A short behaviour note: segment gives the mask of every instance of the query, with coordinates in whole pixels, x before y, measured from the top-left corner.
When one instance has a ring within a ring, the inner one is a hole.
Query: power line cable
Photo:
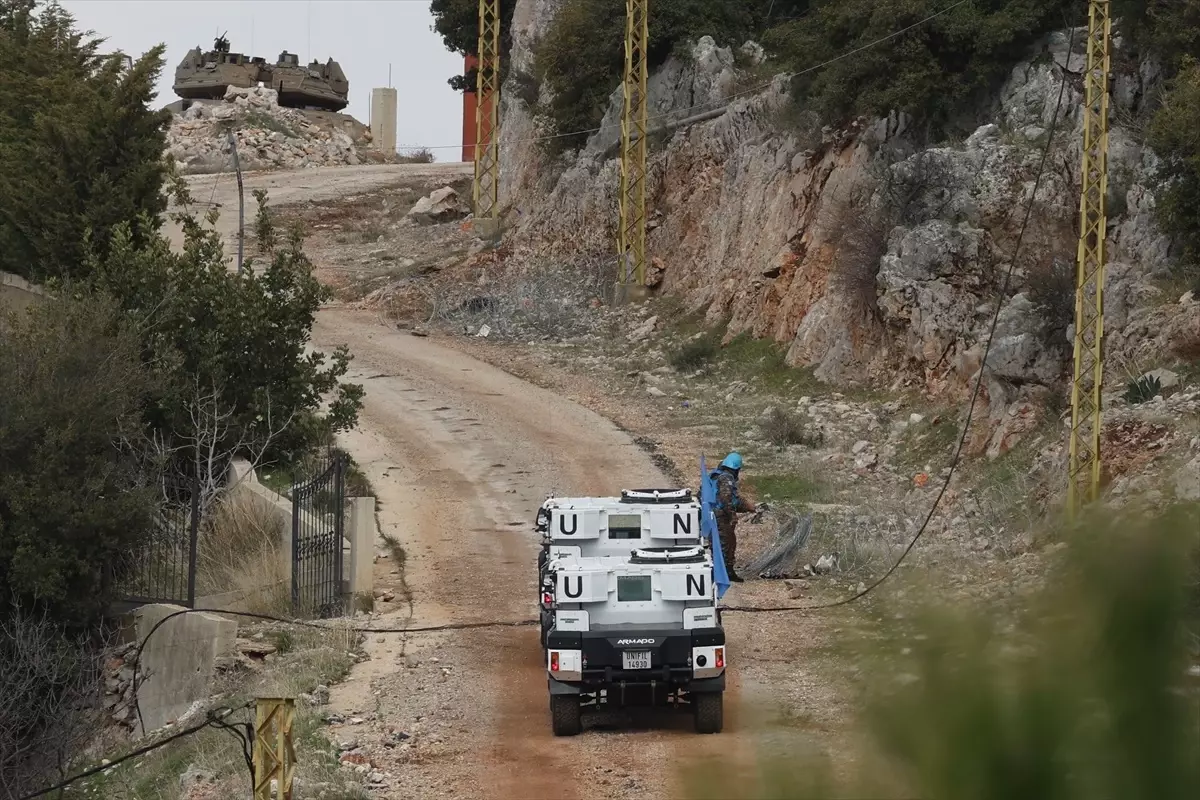
[[[138,645],[134,658],[131,691],[138,723],[145,733],[145,725],[138,698],[141,657],[154,633],[170,620],[183,615],[194,613],[208,613],[274,622],[313,629],[334,632],[343,631],[364,634],[399,633],[403,634],[440,632],[477,629],[532,626],[540,622],[535,619],[508,621],[497,621],[454,623],[430,626],[387,628],[340,626],[300,620],[288,619],[271,615],[250,612],[228,611],[217,611],[209,609],[182,609],[165,616],[152,626]]]
[[[687,116],[689,112],[729,103],[734,99],[757,93],[771,86],[779,76],[788,80],[811,73],[892,40],[945,14],[974,0],[956,0],[956,2],[925,17],[920,20],[886,35],[819,63],[795,72],[781,74],[773,79],[733,93],[723,98],[648,116],[647,122],[670,118],[679,115]],[[497,145],[522,144],[533,143],[592,134],[607,130],[620,130],[619,123],[575,131],[515,139],[500,139]],[[437,150],[462,149],[463,143],[451,145],[420,145],[398,144],[397,150]]]
[[[195,734],[209,727],[232,727],[222,721],[236,710],[226,707],[209,711],[204,722],[176,732],[157,742],[138,748],[123,756],[110,762],[93,767],[53,785],[21,797],[16,800],[29,800],[62,790],[81,780],[112,769],[123,763],[161,748],[173,742]]]
[[[992,316],[980,366],[967,409],[966,418],[947,474],[938,493],[921,526],[900,556],[881,577],[855,594],[832,602],[817,605],[768,607],[742,606],[723,607],[722,612],[738,612],[753,613],[783,611],[806,611],[827,609],[847,605],[864,597],[888,579],[901,565],[925,533],[949,486],[960,461],[963,448],[969,431],[1001,310],[1011,284],[1011,279],[1032,213],[1056,132],[1067,83],[1066,65],[1054,112],[1048,130],[1048,134],[1020,230],[1007,268],[995,311]],[[1068,58],[1073,48],[1075,29],[1071,28],[1067,50]]]

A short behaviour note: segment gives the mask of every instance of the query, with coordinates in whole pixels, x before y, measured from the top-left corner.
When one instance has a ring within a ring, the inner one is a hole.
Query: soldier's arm
[[[731,511],[736,510],[731,507],[734,500],[733,483],[727,478],[721,477],[717,479],[717,499],[722,508]]]
[[[754,501],[747,496],[744,492],[739,492],[739,506],[738,511],[750,513],[757,511],[757,506]]]

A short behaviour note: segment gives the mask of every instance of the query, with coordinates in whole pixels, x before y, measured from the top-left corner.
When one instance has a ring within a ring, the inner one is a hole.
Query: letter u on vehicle
[[[564,535],[568,536],[573,535],[577,532],[578,524],[578,514],[571,514],[571,526],[570,530],[567,530],[566,523],[566,514],[559,516],[559,522],[560,532]]]

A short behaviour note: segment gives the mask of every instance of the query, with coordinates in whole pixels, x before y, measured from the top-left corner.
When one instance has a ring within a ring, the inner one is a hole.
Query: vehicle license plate
[[[651,651],[623,651],[622,656],[624,669],[650,669],[651,665]]]

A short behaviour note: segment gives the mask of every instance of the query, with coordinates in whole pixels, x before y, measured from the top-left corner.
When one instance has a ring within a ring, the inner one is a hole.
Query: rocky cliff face
[[[738,93],[733,54],[702,38],[687,65],[671,61],[651,78],[651,127],[727,106],[716,118],[680,127],[651,156],[649,249],[661,291],[679,296],[693,309],[705,309],[711,322],[729,319],[729,336],[745,331],[786,344],[790,363],[815,367],[817,376],[833,382],[888,381],[919,382],[933,392],[961,390],[980,367],[982,347],[1012,256],[1061,91],[1061,113],[990,353],[986,398],[995,415],[1032,400],[1062,379],[1070,349],[1071,285],[1078,216],[1084,35],[1078,30],[1069,49],[1069,31],[1049,36],[1011,75],[996,99],[993,120],[960,143],[921,148],[903,116],[864,122],[845,132],[799,127],[782,78],[756,91]],[[1131,364],[1149,367],[1172,350],[1186,350],[1193,324],[1200,324],[1200,303],[1166,297],[1155,285],[1171,265],[1171,243],[1154,224],[1153,155],[1120,120],[1136,118],[1159,77],[1152,63],[1115,79],[1111,134],[1106,329],[1110,368],[1125,378]],[[583,150],[557,163],[546,163],[527,140],[536,134],[527,108],[509,90],[501,103],[506,145],[503,184],[517,253],[561,258],[614,250],[617,201],[620,91],[613,94],[604,125]],[[528,71],[532,45],[558,9],[554,0],[525,0],[516,9],[513,66]]]

